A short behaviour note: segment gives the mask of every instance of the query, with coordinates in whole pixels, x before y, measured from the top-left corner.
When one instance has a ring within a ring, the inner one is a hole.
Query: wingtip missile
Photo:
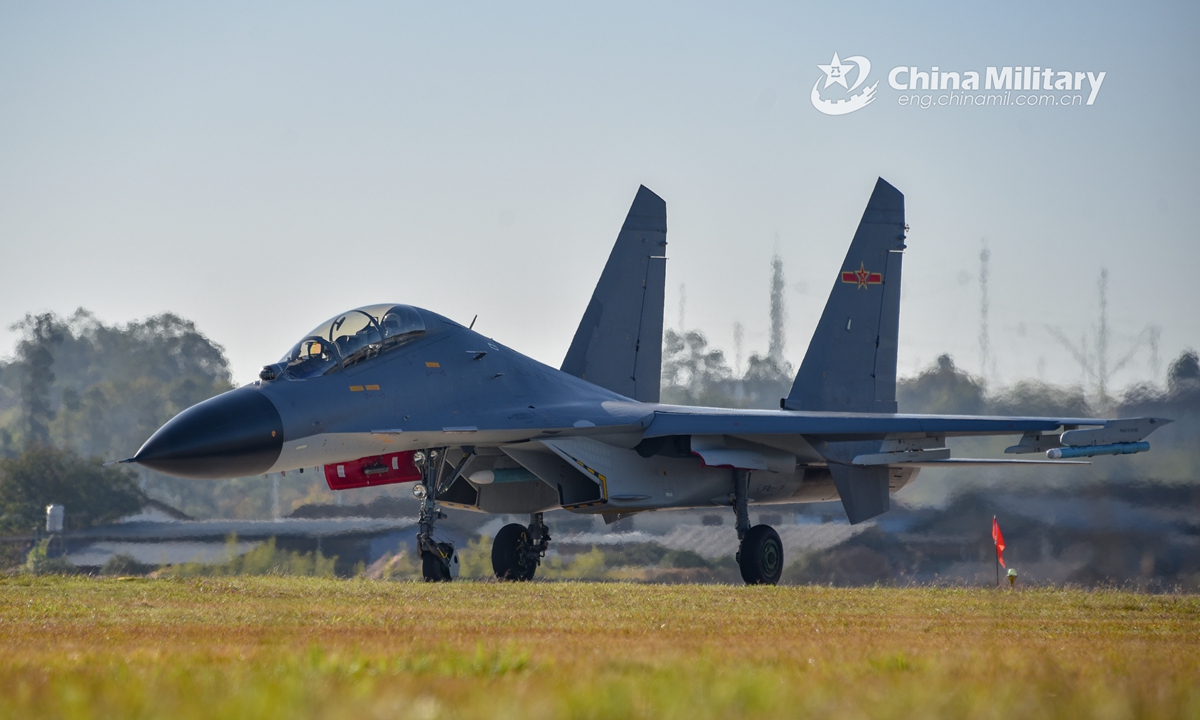
[[[1046,452],[1047,457],[1054,460],[1070,458],[1089,457],[1100,455],[1111,455],[1132,454],[1147,451],[1151,448],[1148,442],[1142,441],[1138,442],[1116,443],[1088,446],[1071,446],[1051,449]]]

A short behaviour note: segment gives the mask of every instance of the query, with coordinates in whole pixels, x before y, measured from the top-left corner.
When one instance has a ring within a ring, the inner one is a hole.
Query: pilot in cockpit
[[[295,380],[333,373],[339,370],[368,360],[419,337],[425,333],[425,325],[420,313],[414,308],[402,305],[378,305],[361,308],[339,315],[314,329],[277,364],[264,367],[259,377],[264,380],[272,380],[284,373]]]

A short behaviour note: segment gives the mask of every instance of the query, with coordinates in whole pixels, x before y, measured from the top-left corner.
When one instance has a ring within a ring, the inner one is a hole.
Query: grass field
[[[601,718],[872,717],[885,718],[1200,717],[1200,596],[1057,590],[853,589],[544,582],[513,584],[462,582],[448,585],[281,577],[145,579],[16,577],[0,580],[0,717],[342,718]]]

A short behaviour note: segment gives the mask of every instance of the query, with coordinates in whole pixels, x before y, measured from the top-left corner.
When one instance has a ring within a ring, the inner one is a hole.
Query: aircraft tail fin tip
[[[636,195],[561,367],[562,371],[630,398],[644,402],[657,402],[659,398],[665,281],[666,239],[666,204],[662,198],[642,184]]]
[[[826,305],[789,395],[782,403],[784,409],[859,412],[896,412],[895,391],[901,273],[906,228],[903,194],[883,178],[878,178],[844,261],[835,280]]]

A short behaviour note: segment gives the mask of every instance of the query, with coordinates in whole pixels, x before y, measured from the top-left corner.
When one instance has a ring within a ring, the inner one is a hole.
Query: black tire
[[[514,523],[502,527],[493,542],[492,555],[493,570],[497,578],[502,581],[527,581],[533,579],[538,564],[528,556],[527,550],[530,544],[528,527]]]
[[[764,584],[773,585],[778,584],[783,568],[783,549],[779,534],[769,525],[757,525],[750,529],[741,543],[738,558],[739,567],[744,581],[750,585]]]
[[[422,554],[422,567],[423,577],[426,582],[447,582],[452,579],[447,561],[438,554],[431,552],[426,552]]]

